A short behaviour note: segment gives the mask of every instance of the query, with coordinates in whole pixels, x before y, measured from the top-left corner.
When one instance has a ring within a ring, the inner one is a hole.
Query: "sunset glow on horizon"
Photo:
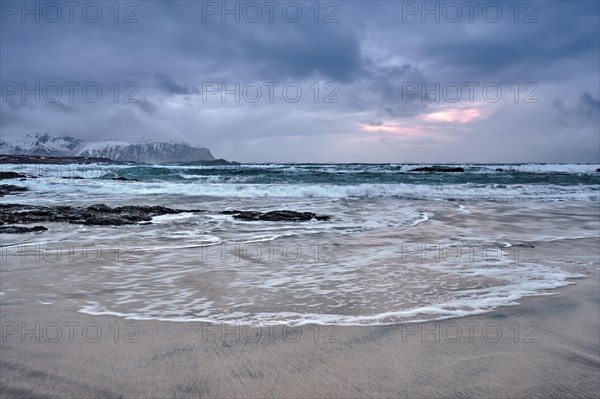
[[[458,109],[454,108],[452,109],[448,109],[443,111],[435,112],[423,115],[422,118],[423,119],[430,122],[442,123],[443,122],[456,122],[467,123],[479,118],[483,115],[478,109]]]
[[[384,122],[379,122],[375,124],[363,122],[364,123],[359,124],[360,128],[365,131],[375,133],[392,133],[393,135],[406,136],[413,136],[419,134],[419,129],[412,127],[404,127],[395,122],[386,121]]]

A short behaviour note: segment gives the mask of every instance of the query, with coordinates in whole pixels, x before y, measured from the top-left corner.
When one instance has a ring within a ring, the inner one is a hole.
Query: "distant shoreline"
[[[107,158],[83,157],[56,157],[44,156],[22,155],[0,155],[0,164],[59,164],[82,163],[116,163],[112,160]]]
[[[23,155],[8,155],[0,154],[0,164],[84,164],[101,163],[124,164],[143,164],[138,162],[118,161],[112,160],[108,158],[88,157],[57,157],[45,156]],[[220,165],[239,164],[238,162],[234,162],[221,159],[217,159],[213,160],[208,160],[188,162],[182,163],[182,165]]]

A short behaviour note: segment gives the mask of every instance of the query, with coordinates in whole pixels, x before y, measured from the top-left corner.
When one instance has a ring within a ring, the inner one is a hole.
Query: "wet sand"
[[[516,306],[503,307],[492,313],[436,322],[373,327],[335,327],[317,326],[256,328],[190,323],[127,320],[109,316],[92,316],[78,313],[71,297],[48,305],[34,301],[2,302],[2,337],[0,363],[0,390],[2,398],[120,398],[278,397],[596,397],[600,396],[600,310],[599,275],[597,266],[590,269],[586,278],[574,280],[576,284],[560,289],[557,295],[525,298]],[[597,256],[597,240],[579,240],[578,251],[587,258]]]

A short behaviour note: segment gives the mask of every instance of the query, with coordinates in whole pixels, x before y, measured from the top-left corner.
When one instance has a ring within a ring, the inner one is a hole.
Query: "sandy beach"
[[[573,280],[575,284],[559,289],[557,295],[523,298],[518,306],[503,307],[492,313],[434,322],[371,327],[341,327],[309,325],[298,327],[277,326],[256,328],[240,325],[129,320],[108,316],[92,316],[79,313],[68,296],[52,304],[42,304],[32,293],[31,301],[2,302],[2,336],[0,372],[2,398],[115,398],[280,397],[541,397],[598,397],[600,390],[600,307],[597,239],[585,239],[558,243],[547,250],[548,257],[569,251],[572,259],[596,259],[596,265],[584,278]],[[25,278],[22,288],[34,290],[37,282]],[[28,274],[27,266],[13,273]]]

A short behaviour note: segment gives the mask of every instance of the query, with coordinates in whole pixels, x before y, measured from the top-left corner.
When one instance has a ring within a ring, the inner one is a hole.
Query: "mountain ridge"
[[[112,140],[98,141],[86,141],[68,135],[56,136],[45,133],[36,133],[27,135],[11,142],[4,140],[0,140],[0,154],[7,155],[20,155],[62,157],[75,157],[108,158],[114,161],[123,162],[156,163],[171,163],[213,161],[216,160],[208,148],[193,146],[187,143],[164,142],[147,140],[136,143],[130,143]]]

